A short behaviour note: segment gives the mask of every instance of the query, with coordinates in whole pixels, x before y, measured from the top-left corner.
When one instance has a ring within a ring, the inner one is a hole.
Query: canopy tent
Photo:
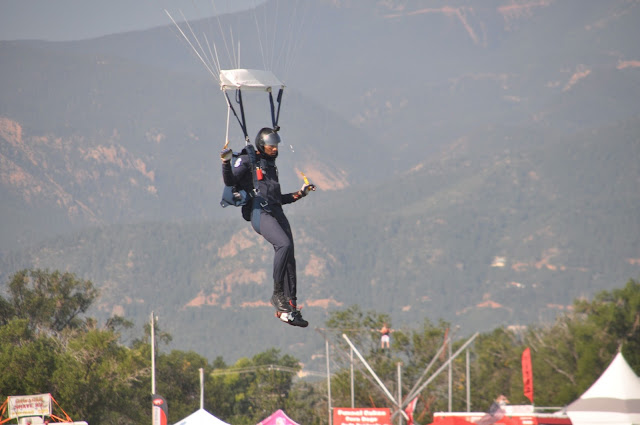
[[[640,424],[640,379],[629,366],[622,354],[618,353],[609,366],[598,379],[582,396],[567,407],[567,414],[574,425],[601,425],[605,424],[618,425],[625,425]]]
[[[229,425],[229,424],[217,418],[205,410],[204,409],[200,409],[178,422],[174,425]]]
[[[279,409],[271,415],[265,419],[261,421],[258,425],[299,425],[285,414],[281,409]]]

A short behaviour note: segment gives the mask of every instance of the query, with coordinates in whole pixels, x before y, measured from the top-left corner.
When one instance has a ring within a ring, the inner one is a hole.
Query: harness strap
[[[257,165],[257,160],[254,148],[252,144],[248,143],[245,148],[251,165],[253,182],[253,190],[251,196],[254,200],[254,202],[258,202],[261,208],[266,209],[264,210],[269,211],[268,206],[268,202],[261,196],[258,188]],[[254,208],[258,208],[257,207],[254,203]]]

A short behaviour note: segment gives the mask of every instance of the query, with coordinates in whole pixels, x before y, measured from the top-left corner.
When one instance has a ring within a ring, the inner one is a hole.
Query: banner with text
[[[19,418],[25,416],[36,416],[51,415],[51,394],[47,393],[48,394],[43,394],[23,396],[8,396],[8,418]]]
[[[333,425],[391,425],[390,408],[333,408]]]

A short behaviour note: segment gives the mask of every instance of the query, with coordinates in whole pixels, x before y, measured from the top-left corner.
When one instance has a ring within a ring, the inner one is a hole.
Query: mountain
[[[286,211],[294,229],[303,313],[319,328],[332,310],[356,304],[391,315],[397,329],[427,318],[448,320],[464,332],[548,320],[569,309],[573,299],[616,287],[640,274],[640,101],[639,2],[618,1],[507,1],[485,4],[468,1],[353,1],[268,3],[254,10],[190,24],[194,34],[216,34],[217,27],[244,39],[280,40],[274,35],[258,34],[261,22],[281,15],[277,29],[285,44],[294,42],[295,60],[274,61],[288,75],[280,122],[285,147],[278,160],[284,191],[297,190],[302,170],[320,189]],[[102,318],[119,313],[141,324],[153,309],[178,347],[230,360],[275,346],[296,354],[313,370],[313,355],[323,351],[323,340],[315,331],[289,328],[276,322],[269,307],[271,247],[256,236],[235,208],[220,209],[221,182],[217,154],[226,136],[226,105],[214,81],[170,24],[166,27],[75,42],[51,43],[28,41],[0,42],[0,187],[2,223],[0,234],[0,276],[4,281],[18,269],[37,267],[72,271],[101,287],[102,295],[93,313]],[[266,96],[253,96],[246,102],[251,135],[269,119]],[[267,45],[242,43],[242,66],[258,66]],[[236,123],[230,122],[233,149],[243,146]]]

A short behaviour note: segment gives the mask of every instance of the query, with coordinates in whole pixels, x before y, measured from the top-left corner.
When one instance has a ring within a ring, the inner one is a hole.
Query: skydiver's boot
[[[274,282],[274,291],[270,301],[278,313],[290,313],[292,310],[290,305],[287,301],[284,295],[284,282]]]
[[[293,326],[304,327],[308,327],[308,322],[302,318],[301,311],[297,307],[297,303],[295,298],[289,299],[289,304],[291,308],[291,312],[287,313],[281,313],[278,317],[283,321],[288,324]]]

